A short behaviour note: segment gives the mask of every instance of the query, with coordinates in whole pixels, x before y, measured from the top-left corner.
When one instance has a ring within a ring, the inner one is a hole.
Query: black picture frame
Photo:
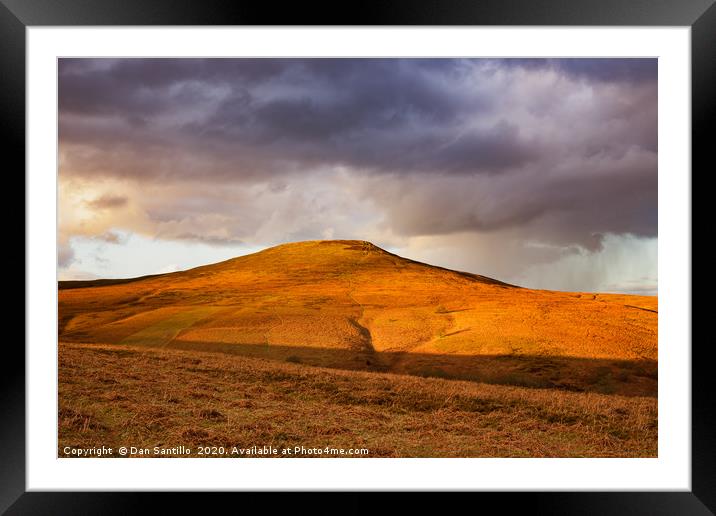
[[[692,188],[695,169],[714,170],[711,137],[715,125],[716,101],[716,7],[713,0],[428,0],[378,1],[351,6],[335,2],[331,4],[286,3],[280,6],[265,2],[206,0],[122,0],[0,0],[0,122],[4,160],[6,177],[18,179],[25,166],[25,30],[28,26],[141,25],[451,25],[691,26],[692,43]],[[710,339],[692,342],[692,492],[591,492],[479,493],[479,503],[498,503],[502,512],[523,508],[538,514],[713,514],[716,510],[716,445],[714,377],[708,355]],[[206,493],[199,498],[177,493],[113,493],[25,492],[25,354],[17,339],[5,339],[6,366],[0,377],[0,400],[2,419],[0,434],[0,511],[9,514],[130,514],[151,508],[149,497],[159,497],[165,513],[178,504],[183,510],[206,509]],[[380,504],[379,494],[351,493],[340,503],[343,514],[371,511]],[[241,511],[266,511],[267,494],[242,494]],[[294,511],[304,509],[319,512],[315,500],[301,494],[290,500]],[[18,245],[9,266],[15,271],[24,268],[26,277],[33,272],[25,267],[25,251]],[[18,219],[17,209],[4,202],[5,220]],[[426,508],[426,498],[421,494],[413,494],[411,503]],[[282,495],[272,494],[271,505],[280,503]],[[332,512],[337,508],[327,503],[322,509]],[[212,493],[212,497],[225,498],[234,495]],[[477,496],[456,493],[452,496]]]

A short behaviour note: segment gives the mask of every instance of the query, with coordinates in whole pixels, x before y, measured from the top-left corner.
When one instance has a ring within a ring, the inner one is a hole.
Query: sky
[[[574,291],[657,294],[657,59],[85,59],[59,59],[58,275],[60,279],[119,278],[174,271],[220,261],[286,242],[321,239],[361,239],[414,260],[481,274],[526,287]]]

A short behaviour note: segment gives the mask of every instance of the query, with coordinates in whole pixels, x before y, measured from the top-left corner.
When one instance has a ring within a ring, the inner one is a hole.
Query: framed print
[[[707,126],[712,123],[716,9],[708,2],[652,4],[581,2],[578,10],[550,2],[504,11],[496,4],[421,3],[364,10],[352,19],[323,10],[319,24],[311,11],[271,13],[254,5],[131,3],[124,5],[3,1],[3,111],[9,151],[26,171],[26,334],[22,368],[4,378],[3,506],[9,513],[66,512],[132,511],[142,491],[467,491],[498,498],[515,507],[525,503],[551,513],[612,512],[709,514],[715,508],[712,382],[702,342],[692,341],[692,170],[708,160]],[[352,496],[355,511],[365,498]]]

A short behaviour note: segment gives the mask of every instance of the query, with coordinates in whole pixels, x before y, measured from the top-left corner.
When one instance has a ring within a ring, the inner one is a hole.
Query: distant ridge
[[[88,287],[107,286],[134,282],[159,276],[161,274],[154,274],[152,275],[148,275],[130,278],[106,279],[84,280],[62,280],[58,281],[58,288],[61,290]]]

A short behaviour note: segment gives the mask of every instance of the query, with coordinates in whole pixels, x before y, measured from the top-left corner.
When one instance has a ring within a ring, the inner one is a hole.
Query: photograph
[[[658,458],[658,59],[654,57],[491,58],[457,57],[57,57],[57,458]]]

